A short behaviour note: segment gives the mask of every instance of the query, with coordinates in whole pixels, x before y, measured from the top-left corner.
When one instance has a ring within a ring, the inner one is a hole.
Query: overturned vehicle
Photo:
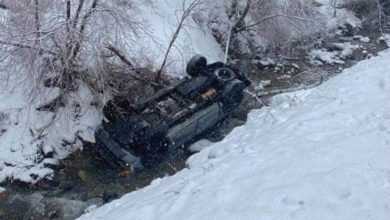
[[[196,54],[188,63],[186,70],[190,76],[160,90],[147,99],[135,105],[123,104],[118,107],[126,112],[125,116],[118,118],[118,111],[113,109],[119,104],[114,101],[109,101],[103,110],[106,119],[102,123],[95,131],[96,142],[94,148],[102,158],[116,167],[135,169],[141,169],[152,165],[169,153],[194,141],[231,113],[240,103],[243,97],[244,90],[250,83],[248,79],[238,71],[220,62],[213,63],[208,65],[205,57]]]

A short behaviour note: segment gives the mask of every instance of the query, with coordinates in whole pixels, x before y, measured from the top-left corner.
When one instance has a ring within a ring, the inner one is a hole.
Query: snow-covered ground
[[[0,71],[0,152],[0,183],[7,179],[35,183],[41,179],[46,177],[50,178],[53,174],[53,170],[46,168],[46,164],[56,164],[71,153],[82,147],[82,142],[76,137],[81,136],[84,140],[92,140],[95,127],[101,122],[102,113],[91,104],[95,101],[88,87],[81,85],[79,90],[66,97],[67,102],[56,114],[46,111],[37,111],[38,107],[53,100],[59,96],[59,90],[55,88],[45,88],[40,91],[34,91],[36,85],[29,75],[29,71],[21,67],[15,70],[9,79],[9,74]],[[125,41],[123,49],[129,57],[134,58],[137,64],[142,65],[150,61],[157,69],[161,64],[165,53],[179,22],[184,9],[191,1],[186,1],[187,5],[183,5],[181,0],[154,0],[152,4],[149,0],[139,4],[139,10],[148,33],[147,35],[135,36],[129,31],[123,30],[124,34],[119,37]],[[211,62],[223,59],[223,51],[209,31],[201,28],[190,15],[186,21],[170,53],[167,63],[167,70],[170,74],[178,76],[184,75],[185,64],[193,55],[200,53],[208,57]],[[4,18],[5,14],[0,14],[0,19]],[[3,61],[0,65],[0,69],[5,65]]]
[[[185,9],[187,9],[193,0],[187,1],[177,0],[155,0],[147,1],[139,5],[143,20],[147,26],[149,34],[145,36],[135,36],[135,40],[127,43],[124,50],[130,53],[130,56],[136,59],[141,65],[151,61],[154,67],[159,68],[163,60],[169,44],[180,22],[180,19]],[[210,62],[221,61],[224,55],[223,50],[212,35],[210,30],[205,27],[200,26],[194,19],[194,15],[197,11],[202,9],[206,5],[202,5],[194,9],[194,12],[185,21],[176,41],[168,57],[166,70],[169,74],[181,77],[185,74],[185,67],[190,58],[196,54],[201,54],[207,57]],[[132,35],[130,32],[124,38]],[[137,44],[132,43],[137,41]]]
[[[155,180],[149,186],[126,195],[90,213],[84,215],[79,219],[254,219],[390,219],[390,86],[390,51],[385,51],[377,57],[360,63],[312,90],[280,95],[273,98],[271,106],[251,112],[245,125],[237,128],[222,141],[214,144],[188,159],[188,167],[173,176]]]
[[[33,99],[29,96],[31,88],[29,83],[26,83],[27,79],[19,75],[10,77],[7,82],[1,80],[0,84],[0,183],[8,178],[21,181],[34,183],[45,177],[50,178],[53,173],[51,169],[45,167],[49,164],[57,164],[59,159],[63,159],[71,152],[81,147],[83,143],[76,137],[79,136],[87,140],[91,139],[95,128],[99,123],[101,119],[100,111],[90,105],[94,99],[87,88],[81,87],[78,92],[69,94],[69,100],[73,100],[64,107],[59,108],[58,113],[37,111],[37,108],[44,104],[48,103],[58,96],[58,89],[45,89],[39,92],[37,98]]]

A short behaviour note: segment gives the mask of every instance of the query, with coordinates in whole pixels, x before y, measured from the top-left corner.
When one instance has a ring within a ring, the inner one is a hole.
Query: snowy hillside
[[[125,196],[81,217],[81,219],[250,219],[389,219],[390,213],[390,74],[390,51],[386,51],[378,57],[364,61],[340,74],[317,88],[307,91],[280,95],[273,98],[271,106],[250,113],[247,124],[236,129],[222,141],[215,144],[188,159],[188,168],[171,177],[154,180],[150,186]]]

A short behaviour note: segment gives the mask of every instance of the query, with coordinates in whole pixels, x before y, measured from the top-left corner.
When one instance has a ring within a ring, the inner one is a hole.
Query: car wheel
[[[245,87],[245,84],[242,82],[236,80],[226,86],[223,93],[223,103],[228,106],[233,106],[237,105],[242,101],[243,97],[243,91]]]
[[[220,82],[225,83],[229,82],[235,79],[236,77],[234,71],[228,68],[226,68],[222,67],[224,68],[219,68],[214,71],[214,73],[217,78]]]
[[[198,76],[206,70],[207,66],[207,59],[203,56],[198,54],[198,55],[193,56],[188,63],[186,69],[187,74],[191,76],[192,77],[196,77]]]

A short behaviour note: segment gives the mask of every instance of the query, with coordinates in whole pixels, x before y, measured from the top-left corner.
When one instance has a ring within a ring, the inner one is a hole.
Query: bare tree
[[[9,65],[9,69],[13,66],[23,66],[31,72],[31,78],[37,81],[37,85],[49,77],[54,86],[60,87],[63,92],[75,89],[79,81],[91,81],[85,78],[92,78],[98,79],[102,77],[103,71],[96,68],[100,65],[102,52],[106,49],[105,45],[109,43],[116,47],[120,47],[124,40],[117,37],[119,35],[124,36],[124,31],[136,34],[147,28],[141,26],[142,22],[138,19],[136,2],[132,0],[127,1],[117,0],[108,1],[98,0],[60,0],[56,1],[48,0],[4,0],[3,4],[7,6],[8,14],[0,24],[0,49],[8,51],[4,56],[12,56],[13,65]]]
[[[177,26],[175,31],[172,36],[168,46],[162,63],[156,75],[156,81],[157,83],[161,79],[161,75],[167,62],[168,56],[180,32],[184,25],[184,22],[194,13],[196,8],[200,6],[203,2],[203,0],[190,0],[190,1],[189,5],[187,0],[183,0],[182,3],[182,14],[179,20],[179,22]]]
[[[314,24],[318,24],[320,19],[313,8],[311,2],[304,0],[277,1],[255,0],[246,0],[244,1],[232,0],[231,10],[234,14],[233,16],[229,16],[231,21],[231,28],[227,37],[227,52],[229,47],[231,47],[231,42],[239,41],[240,34],[247,33],[255,33],[268,39],[271,46],[278,47],[288,46],[292,39],[298,35],[307,32],[319,30],[313,30]],[[240,50],[235,43],[232,49]],[[247,15],[251,15],[249,19]],[[241,1],[241,4],[236,3]]]

